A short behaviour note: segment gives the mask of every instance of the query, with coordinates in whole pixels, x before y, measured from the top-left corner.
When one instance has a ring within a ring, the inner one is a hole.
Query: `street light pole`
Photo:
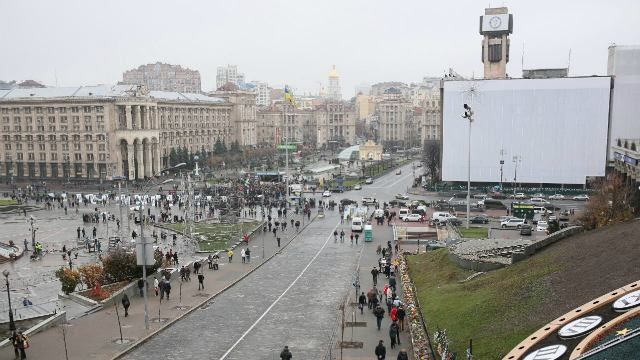
[[[11,302],[10,290],[10,286],[8,278],[10,274],[10,273],[6,268],[3,272],[4,277],[5,275],[8,300],[9,310],[9,329],[11,332],[15,332],[16,328],[14,320],[12,307]]]
[[[468,104],[464,104],[464,113],[463,118],[468,119],[469,123],[468,134],[468,170],[467,193],[466,216],[466,228],[469,229],[470,219],[470,175],[471,153],[471,127],[473,119],[473,112]]]

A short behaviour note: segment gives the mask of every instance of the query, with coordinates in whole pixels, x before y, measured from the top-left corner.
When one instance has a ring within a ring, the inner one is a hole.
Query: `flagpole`
[[[285,172],[286,176],[285,185],[286,183],[285,197],[287,205],[288,205],[289,193],[289,171],[288,142],[288,134],[287,111],[287,99],[285,99],[284,104],[284,110],[285,132]]]

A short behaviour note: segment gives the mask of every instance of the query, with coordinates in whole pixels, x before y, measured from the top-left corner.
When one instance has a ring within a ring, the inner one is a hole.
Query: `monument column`
[[[151,145],[149,142],[145,142],[144,144],[143,142],[143,146],[144,154],[143,152],[144,169],[144,173],[145,177],[152,177],[153,175],[151,167],[151,163],[152,159],[151,154]]]
[[[135,105],[135,128],[139,130],[140,129],[142,128],[141,123],[141,106],[137,105],[136,107]]]
[[[139,179],[143,179],[144,177],[144,172],[143,151],[143,147],[141,142],[139,142],[135,145],[136,147],[136,151],[137,169],[136,178]]]
[[[154,174],[158,174],[161,170],[160,157],[160,148],[158,143],[153,143],[152,146],[153,164],[153,172]]]

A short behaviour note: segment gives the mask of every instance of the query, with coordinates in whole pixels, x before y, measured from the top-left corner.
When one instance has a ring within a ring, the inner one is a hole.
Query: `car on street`
[[[431,220],[433,221],[440,222],[444,222],[448,220],[448,219],[455,218],[455,216],[447,212],[433,212]]]
[[[523,224],[520,228],[520,235],[528,235],[528,236],[532,235],[532,228],[531,226],[527,224]]]
[[[509,219],[504,221],[500,223],[501,228],[505,229],[510,228],[515,228],[520,229],[525,223],[525,219],[515,218],[511,218]]]
[[[543,205],[550,204],[548,201],[542,198],[538,197],[532,197],[529,201],[530,203],[538,205]]]
[[[487,224],[489,223],[489,219],[487,217],[483,216],[475,216],[470,218],[470,223],[475,224]]]
[[[548,228],[548,224],[547,221],[544,221],[540,220],[539,222],[538,220],[536,231],[544,231],[546,232]]]
[[[545,197],[546,196],[542,193],[537,193],[533,195],[532,194],[532,198],[540,198],[544,199]]]
[[[549,195],[549,200],[564,200],[565,198],[565,196],[561,194],[555,194],[550,196]]]
[[[362,188],[363,187],[359,184],[355,184],[357,185],[354,185],[353,190],[361,190]]]
[[[394,207],[405,207],[407,206],[407,202],[402,200],[392,199],[394,200],[389,201],[389,206]]]
[[[421,221],[422,217],[422,215],[413,213],[415,214],[409,214],[405,216],[404,215],[403,221],[408,222],[417,222]]]
[[[516,193],[516,194],[511,196],[512,198],[517,199],[525,199],[528,197],[523,193]]]
[[[365,179],[365,184],[371,184],[373,183],[373,179],[370,177],[369,177]]]
[[[406,195],[402,194],[399,193],[395,195],[395,198],[399,200],[407,200],[410,198]]]
[[[589,196],[585,194],[583,194],[575,196],[571,199],[578,201],[587,201],[589,200]]]
[[[376,199],[371,197],[363,197],[362,200],[362,204],[367,205],[372,204],[376,204]]]
[[[348,199],[349,198],[345,198],[340,200],[340,204],[344,206],[353,204],[357,204],[358,203],[354,200]]]
[[[398,169],[395,174],[397,175],[401,175],[402,171],[399,169]]]
[[[460,219],[453,217],[455,218],[450,218],[446,220],[446,222],[453,226],[460,226],[462,225],[462,221]]]
[[[328,191],[324,191],[322,194],[322,197],[329,197],[331,196],[331,192],[327,190]]]
[[[407,208],[402,208],[400,209],[399,210],[398,216],[400,219],[404,219],[404,217],[409,215],[412,212]]]

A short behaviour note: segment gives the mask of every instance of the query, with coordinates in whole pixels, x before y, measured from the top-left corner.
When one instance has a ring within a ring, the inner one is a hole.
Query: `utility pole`
[[[514,200],[516,195],[517,179],[517,171],[518,163],[521,162],[521,157],[517,155],[515,156],[513,156],[512,160],[515,164],[514,173],[513,192]]]
[[[502,193],[503,185],[503,170],[504,160],[505,150],[502,148],[500,151],[501,158],[500,159],[500,190]]]
[[[469,229],[470,219],[470,175],[471,153],[471,127],[473,119],[473,112],[471,108],[468,104],[464,104],[464,113],[462,117],[469,120],[468,137],[468,169],[467,194],[467,198],[466,211],[467,209],[466,218],[466,228]],[[471,94],[471,100],[473,97],[473,91]]]

